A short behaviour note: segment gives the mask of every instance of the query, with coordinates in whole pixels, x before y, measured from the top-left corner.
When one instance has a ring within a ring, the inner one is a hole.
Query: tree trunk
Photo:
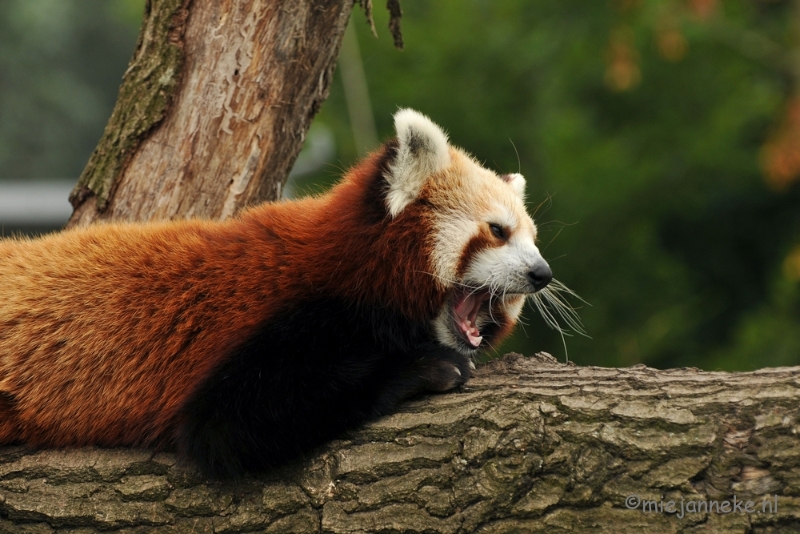
[[[24,523],[33,532],[81,527],[81,532],[122,529],[131,532],[185,532],[359,533],[378,532],[438,533],[587,532],[632,533],[721,532],[797,532],[800,527],[800,442],[797,437],[800,400],[800,368],[767,369],[749,373],[708,373],[693,369],[657,370],[639,366],[616,369],[563,365],[546,355],[527,358],[512,354],[479,370],[463,391],[420,398],[406,404],[396,413],[332,443],[312,457],[265,476],[230,482],[203,482],[190,467],[177,465],[173,455],[124,450],[26,451],[17,448],[0,450],[0,530],[18,531]]]
[[[301,0],[283,3],[272,0],[236,0],[205,2],[186,0],[148,0],[137,47],[123,81],[115,108],[103,136],[70,198],[75,210],[67,226],[85,225],[100,220],[137,221],[194,217],[225,219],[243,206],[280,197],[282,185],[301,147],[311,121],[327,96],[342,38],[354,0]]]

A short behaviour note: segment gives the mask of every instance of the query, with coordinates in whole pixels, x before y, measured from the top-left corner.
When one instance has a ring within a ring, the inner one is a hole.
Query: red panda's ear
[[[526,184],[525,178],[521,174],[517,173],[513,173],[500,176],[501,179],[510,185],[515,192],[523,201],[525,200]]]
[[[386,178],[389,188],[386,198],[387,206],[391,216],[395,217],[410,203],[416,199],[426,179],[431,175],[449,166],[450,162],[449,148],[446,134],[425,115],[410,109],[401,109],[394,116],[398,145],[395,159],[390,165]]]

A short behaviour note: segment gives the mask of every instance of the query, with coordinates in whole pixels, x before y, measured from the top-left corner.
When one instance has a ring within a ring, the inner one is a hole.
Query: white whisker
[[[576,308],[568,302],[567,297],[575,298],[588,305],[581,297],[558,280],[553,279],[548,286],[532,296],[531,300],[547,325],[558,332],[562,340],[567,362],[569,361],[565,337],[570,336],[572,332],[582,336],[588,337]],[[566,326],[561,326],[562,321]]]
[[[583,299],[559,281],[553,280],[550,285],[534,296],[539,310],[546,309],[548,318],[544,318],[548,324],[555,329],[565,330],[557,323],[556,315],[565,323],[568,329],[580,335],[588,337],[578,314],[577,309],[568,303],[566,297],[573,297],[579,299],[581,302],[586,303]]]

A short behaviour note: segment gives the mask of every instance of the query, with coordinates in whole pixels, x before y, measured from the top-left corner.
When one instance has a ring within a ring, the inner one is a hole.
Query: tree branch
[[[547,355],[525,358],[513,354],[480,369],[462,392],[425,397],[405,404],[400,411],[326,446],[313,457],[268,475],[231,482],[206,482],[170,455],[127,450],[26,451],[15,447],[0,454],[0,529],[18,530],[24,523],[35,533],[76,526],[93,530],[131,529],[135,532],[245,532],[249,531],[305,533],[430,532],[454,533],[557,532],[743,532],[790,531],[800,526],[800,443],[797,438],[800,397],[800,368],[765,369],[749,373],[710,373],[692,369],[656,370],[640,366],[620,370],[559,364]],[[625,506],[631,495],[664,506],[704,502],[753,503],[752,514],[734,507],[726,513],[668,513]]]

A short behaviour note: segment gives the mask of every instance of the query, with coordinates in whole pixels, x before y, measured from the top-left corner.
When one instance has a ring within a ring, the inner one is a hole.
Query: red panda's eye
[[[494,236],[504,241],[507,237],[505,229],[500,225],[493,223],[489,223],[489,226]]]

